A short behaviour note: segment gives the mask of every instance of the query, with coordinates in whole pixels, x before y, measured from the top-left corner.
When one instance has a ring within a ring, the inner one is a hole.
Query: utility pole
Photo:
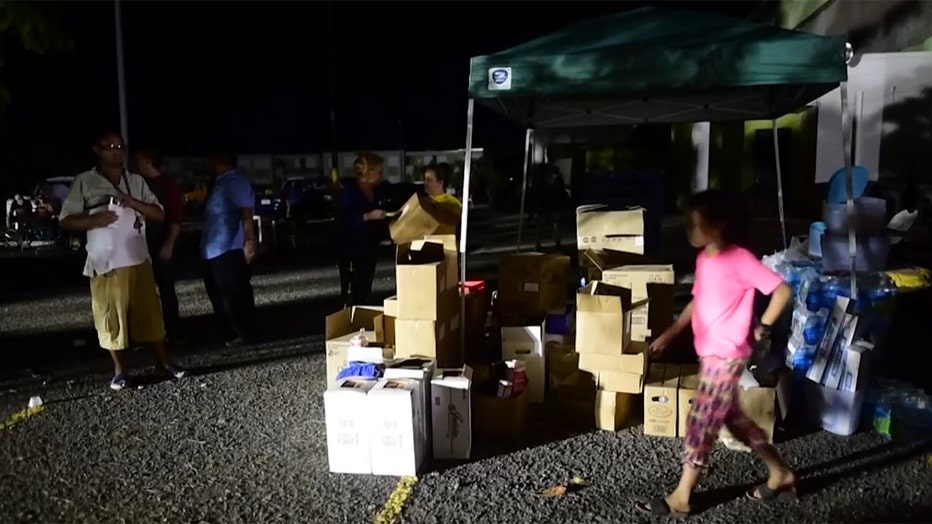
[[[125,144],[129,144],[125,78],[123,41],[121,7],[121,0],[114,0],[115,14],[116,54],[117,65],[118,85],[118,93],[121,133],[123,139]]]

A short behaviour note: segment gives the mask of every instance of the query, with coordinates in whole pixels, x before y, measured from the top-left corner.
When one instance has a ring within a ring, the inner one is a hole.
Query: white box
[[[807,380],[805,386],[805,393],[810,417],[813,422],[820,425],[824,430],[842,436],[847,436],[856,432],[859,426],[861,415],[861,410],[865,395],[864,391],[851,392],[834,390]]]
[[[423,433],[419,428],[423,423],[423,401],[419,394],[421,387],[419,381],[412,379],[380,379],[368,394],[368,406],[371,425],[370,444],[372,473],[376,475],[409,476],[416,476],[425,456]]]
[[[859,341],[847,350],[845,354],[845,374],[838,388],[840,391],[853,392],[863,390],[864,368],[870,352],[873,348],[873,344],[865,341]]]
[[[843,327],[833,346],[828,368],[823,377],[823,385],[831,389],[840,389],[839,386],[844,376],[846,369],[845,365],[846,353],[853,343],[858,325],[858,317],[854,315],[846,314],[844,318]]]
[[[376,384],[375,380],[355,379],[339,379],[324,394],[324,400],[328,458],[330,471],[334,473],[346,473],[371,474],[370,445],[370,420],[368,410],[368,393]]]
[[[843,333],[843,325],[845,316],[852,304],[849,298],[838,296],[831,313],[827,321],[823,337],[818,346],[816,354],[813,360],[813,364],[806,376],[810,380],[817,383],[821,383],[826,370],[829,364],[829,360],[836,340],[839,334]]]
[[[394,361],[386,368],[383,375],[385,379],[413,379],[419,382],[419,394],[423,402],[423,415],[419,429],[422,434],[425,454],[430,452],[432,448],[431,409],[431,398],[430,385],[436,366],[436,361],[427,359],[408,359]]]
[[[544,401],[546,386],[546,363],[544,355],[544,330],[542,325],[520,327],[501,327],[501,334],[502,360],[522,360],[526,366],[528,380],[529,398],[531,403],[540,403]]]
[[[449,369],[437,369],[431,382],[432,410],[433,455],[435,459],[470,459],[472,439],[471,420],[471,398],[472,370],[468,365],[461,368]]]

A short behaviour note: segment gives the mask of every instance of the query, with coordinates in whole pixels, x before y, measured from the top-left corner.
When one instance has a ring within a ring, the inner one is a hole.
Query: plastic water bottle
[[[29,399],[28,406],[29,409],[35,409],[43,405],[43,401],[40,396],[34,396]]]

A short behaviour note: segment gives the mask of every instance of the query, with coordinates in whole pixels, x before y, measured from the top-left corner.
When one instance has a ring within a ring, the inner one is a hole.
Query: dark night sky
[[[126,1],[123,7],[129,129],[132,145],[158,148],[169,154],[194,154],[219,149],[237,152],[316,152],[329,148],[327,2],[154,2]],[[556,2],[359,2],[333,1],[336,101],[340,150],[399,148],[399,123],[402,119],[405,149],[460,148],[464,141],[468,65],[470,56],[495,52],[552,31],[579,20],[651,4],[711,11],[743,17],[755,9],[757,2]],[[12,178],[28,180],[73,172],[90,163],[89,144],[99,129],[119,126],[115,58],[113,2],[72,2],[57,7],[75,52],[37,56],[8,51],[2,80],[12,92],[12,104],[0,123],[0,166],[5,186]],[[522,131],[483,110],[476,118],[476,144],[482,146],[520,140]]]

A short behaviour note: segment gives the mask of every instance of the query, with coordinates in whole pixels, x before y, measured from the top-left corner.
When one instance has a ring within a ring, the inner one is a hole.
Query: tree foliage
[[[56,5],[52,3],[0,0],[0,116],[11,101],[11,94],[4,81],[5,58],[8,51],[18,47],[41,56],[53,51],[73,51],[73,44],[64,33],[60,18],[56,12]]]

